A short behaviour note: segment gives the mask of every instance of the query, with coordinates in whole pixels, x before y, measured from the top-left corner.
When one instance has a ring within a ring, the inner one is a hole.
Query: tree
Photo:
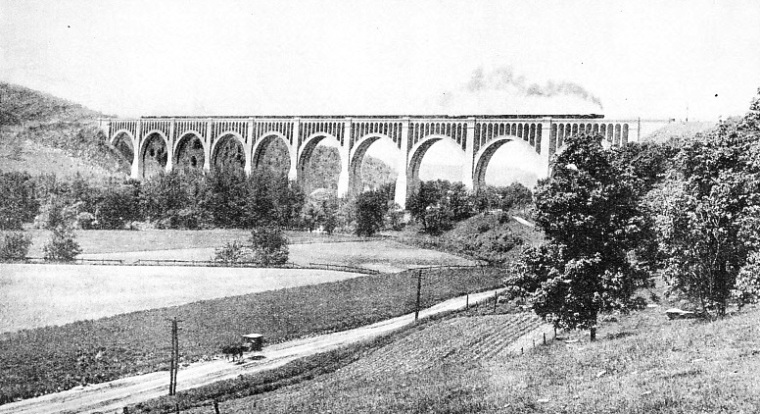
[[[32,242],[31,237],[21,232],[14,232],[10,233],[5,233],[0,241],[0,262],[6,262],[21,261],[25,260]]]
[[[633,251],[642,238],[647,237],[650,225],[640,203],[643,185],[630,168],[623,169],[613,161],[614,152],[603,150],[600,136],[579,135],[566,139],[567,147],[554,158],[552,177],[540,182],[535,195],[536,219],[549,241],[541,246],[527,248],[522,253],[517,276],[511,281],[518,292],[531,296],[533,310],[542,318],[550,318],[556,327],[589,329],[593,341],[596,333],[597,319],[599,312],[615,310],[626,311],[630,308],[630,298],[636,288],[647,284],[648,275],[631,256]]]
[[[724,315],[739,273],[751,252],[760,246],[758,230],[760,207],[760,143],[738,143],[719,129],[716,137],[703,142],[697,141],[682,149],[675,161],[680,178],[671,182],[666,193],[654,193],[651,202],[653,211],[658,213],[657,219],[661,260],[670,291],[683,293],[699,305],[703,312]]]
[[[226,265],[230,265],[253,262],[253,256],[251,248],[243,244],[242,242],[235,240],[236,241],[229,242],[224,246],[215,250],[214,261],[222,263]]]
[[[27,173],[10,172],[6,173],[0,172],[0,230],[16,230],[21,229],[22,223],[32,221],[40,207],[35,196],[35,183],[31,176]]]
[[[253,257],[253,262],[266,266],[278,265],[282,265],[287,263],[289,252],[287,239],[279,228],[275,227],[256,227],[251,234],[250,241]]]
[[[369,191],[361,194],[356,198],[355,203],[356,229],[355,231],[357,235],[370,237],[381,230],[383,227],[385,216],[388,210],[388,201],[385,193],[378,191]]]
[[[54,229],[50,241],[43,247],[44,257],[45,261],[68,262],[73,261],[78,254],[81,253],[81,249],[79,245],[74,239],[74,235],[68,226],[60,225]]]
[[[462,183],[453,183],[443,180],[421,182],[418,191],[409,196],[407,203],[407,209],[415,220],[422,224],[425,233],[437,234],[452,227],[453,222],[463,220],[475,214],[476,203],[474,197],[470,195]]]

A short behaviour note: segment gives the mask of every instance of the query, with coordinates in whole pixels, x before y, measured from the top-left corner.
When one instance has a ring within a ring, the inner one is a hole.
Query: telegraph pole
[[[171,352],[170,371],[170,376],[169,395],[172,396],[176,394],[177,373],[179,366],[178,343],[178,322],[175,316],[172,320],[171,334],[172,338]]]

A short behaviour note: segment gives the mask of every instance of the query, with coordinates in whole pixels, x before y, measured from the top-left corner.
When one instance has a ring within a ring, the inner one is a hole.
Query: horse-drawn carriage
[[[263,348],[263,335],[259,334],[247,334],[242,336],[242,343],[223,347],[222,352],[226,357],[234,362],[242,362],[244,358],[244,352],[261,352]]]

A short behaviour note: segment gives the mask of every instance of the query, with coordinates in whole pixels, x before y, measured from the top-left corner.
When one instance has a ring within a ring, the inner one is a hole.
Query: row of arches
[[[377,183],[367,183],[362,171],[371,147],[382,147],[386,153],[381,159],[398,173],[405,172],[408,191],[413,191],[420,178],[424,160],[439,143],[444,143],[441,157],[459,162],[458,170],[437,176],[457,182],[466,178],[466,153],[459,142],[443,134],[431,135],[417,141],[410,149],[407,156],[398,145],[398,140],[379,132],[366,135],[357,141],[349,153],[344,153],[337,138],[327,133],[317,133],[305,138],[297,154],[291,154],[292,147],[282,134],[274,133],[266,134],[253,145],[246,145],[242,137],[234,133],[224,133],[209,147],[199,131],[185,132],[172,144],[161,131],[149,131],[138,147],[135,156],[135,141],[130,131],[117,131],[112,140],[112,144],[123,153],[126,158],[137,162],[138,177],[146,177],[174,168],[214,170],[245,169],[248,161],[250,168],[249,172],[264,168],[290,172],[292,159],[296,161],[296,177],[301,185],[307,185],[314,168],[310,163],[318,146],[332,147],[337,154],[338,174],[345,174],[351,193],[360,192]],[[493,137],[473,155],[473,168],[469,173],[475,188],[485,185],[488,167],[499,149],[508,144],[510,152],[520,153],[520,159],[525,161],[521,167],[528,170],[538,178],[545,175],[545,166],[528,141],[515,136],[506,135]],[[307,192],[317,188],[304,188]]]

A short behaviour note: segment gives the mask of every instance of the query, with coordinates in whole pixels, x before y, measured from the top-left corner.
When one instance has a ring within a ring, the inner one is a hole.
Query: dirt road
[[[300,358],[335,349],[346,345],[371,339],[393,331],[414,322],[414,313],[402,316],[355,329],[277,344],[266,348],[262,354],[266,358],[237,365],[221,360],[193,364],[179,370],[177,378],[179,391],[195,388],[221,380],[234,378],[244,374],[252,374],[276,368]],[[167,394],[169,374],[164,371],[121,379],[116,381],[83,387],[0,406],[0,413],[54,413],[121,412],[124,406],[133,404]],[[465,308],[466,297],[458,297],[446,301],[420,312],[420,317],[425,317],[445,312]],[[470,295],[469,303],[477,303],[494,296],[494,290]]]

